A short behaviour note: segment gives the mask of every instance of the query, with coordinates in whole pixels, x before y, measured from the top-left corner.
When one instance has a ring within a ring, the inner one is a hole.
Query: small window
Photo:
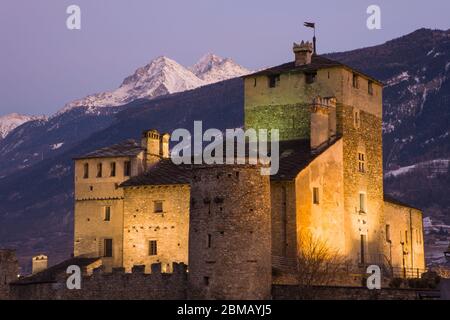
[[[257,85],[257,78],[254,78],[254,87],[258,86]]]
[[[149,243],[149,254],[150,256],[154,256],[158,254],[157,249],[157,241],[155,240],[150,240]]]
[[[125,161],[124,164],[124,176],[129,177],[127,176],[131,176],[131,162],[129,161]]]
[[[104,249],[103,256],[106,257],[112,257],[113,255],[113,240],[111,239],[104,239]]]
[[[163,213],[163,202],[161,201],[154,201],[154,213]]]
[[[408,243],[408,239],[409,241],[408,236],[408,231],[405,231],[405,241],[407,245]]]
[[[205,276],[204,279],[204,284],[205,286],[209,286],[209,277]]]
[[[390,226],[388,223],[386,226],[386,232],[385,230],[386,236],[386,242],[391,242],[391,235]]]
[[[314,204],[318,204],[320,203],[319,194],[319,188],[315,187],[313,189],[313,202]]]
[[[116,164],[115,162],[111,162],[110,165],[110,175],[111,177],[115,177],[116,175]]]
[[[110,206],[106,206],[105,208],[104,206],[104,221],[110,221],[111,219],[111,208]]]
[[[366,246],[366,235],[360,235],[360,262],[361,264],[365,264],[366,258],[365,250]]]
[[[354,73],[352,79],[353,79],[352,82],[353,88],[359,88],[359,79],[358,75]]]
[[[212,236],[213,235],[209,234],[207,236],[207,248],[211,248],[212,240]]]
[[[307,84],[311,84],[315,82],[317,74],[318,73],[306,73],[305,76],[305,80]]]
[[[89,164],[87,163],[86,162],[83,166],[83,177],[84,179],[88,179],[89,177]]]
[[[280,79],[280,75],[271,75],[268,77],[269,81],[269,86],[270,88],[274,88],[279,85]]]
[[[368,93],[369,95],[373,95],[373,81],[370,81],[369,79],[368,84]]]
[[[359,209],[360,213],[366,213],[366,194],[364,193],[360,193],[359,196]]]
[[[361,173],[365,173],[365,154],[363,153],[358,153],[358,171]]]
[[[97,166],[97,178],[101,178],[102,176],[102,163],[98,163]]]
[[[354,110],[354,127],[357,128],[355,129],[360,128],[360,111],[358,110]]]

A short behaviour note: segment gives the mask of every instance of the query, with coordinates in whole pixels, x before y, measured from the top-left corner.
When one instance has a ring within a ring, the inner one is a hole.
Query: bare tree
[[[349,262],[345,260],[345,258],[340,255],[338,250],[333,249],[324,241],[309,234],[300,236],[300,240],[297,266],[298,266],[297,278],[299,286],[300,299],[314,299],[317,293],[318,287],[330,285],[337,282],[338,278],[349,267]]]

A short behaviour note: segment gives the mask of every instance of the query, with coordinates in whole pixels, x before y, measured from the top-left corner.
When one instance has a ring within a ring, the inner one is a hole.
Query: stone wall
[[[125,197],[124,204],[124,240],[124,256],[123,265],[128,273],[134,265],[144,265],[149,266],[154,263],[163,263],[163,270],[170,271],[171,262],[179,262],[188,263],[189,216],[190,194],[190,187],[186,185],[174,185],[170,186],[154,186],[128,187],[124,188]],[[156,241],[157,247],[157,255],[150,255],[149,251],[150,241]],[[155,212],[155,201],[162,202],[162,212]]]
[[[361,262],[361,236],[364,236],[364,263],[368,264],[383,262],[384,216],[383,168],[382,163],[382,123],[380,118],[373,114],[353,106],[338,104],[338,128],[343,138],[343,153],[344,203],[346,243],[346,255],[356,262]],[[359,153],[364,154],[364,172],[359,171]],[[360,194],[365,195],[365,209],[361,211],[360,204]],[[355,111],[359,112],[359,124],[355,126]]]
[[[302,291],[298,286],[288,285],[274,285],[272,289],[272,298],[275,300],[298,300],[308,296],[309,299],[320,300],[417,300],[432,297],[434,298],[439,297],[439,291],[433,290],[401,289],[391,289],[371,290],[361,287],[340,287],[336,286],[318,287],[314,287],[311,292]]]
[[[263,176],[260,171],[261,167],[254,165],[213,165],[194,167],[191,188],[189,257],[190,299],[266,299],[270,297],[271,277],[271,224],[270,201],[270,185],[269,176]]]
[[[422,214],[419,210],[412,208],[406,207],[386,201],[385,205],[386,225],[389,225],[390,232],[389,239],[385,239],[387,255],[391,258],[392,266],[397,270],[397,276],[402,276],[402,268],[408,269],[405,275],[409,277],[416,276],[420,276],[425,267]]]
[[[9,283],[16,280],[19,273],[19,266],[17,258],[14,250],[4,249],[0,249],[0,300],[5,300],[9,298]]]
[[[136,266],[131,273],[125,273],[122,268],[114,269],[112,273],[104,273],[99,269],[95,270],[93,274],[83,276],[80,290],[71,290],[67,289],[66,282],[67,275],[62,274],[56,282],[48,283],[21,284],[11,285],[11,299],[24,300],[114,300],[122,299],[144,300],[179,300],[186,299],[187,285],[187,277],[186,266],[182,264],[174,264],[172,268],[174,273],[161,273],[161,264],[152,265],[152,273],[148,274],[144,273],[144,266]]]

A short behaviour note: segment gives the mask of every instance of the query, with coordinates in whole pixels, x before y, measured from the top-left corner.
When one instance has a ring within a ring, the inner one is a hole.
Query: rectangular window
[[[408,236],[408,231],[405,231],[405,243],[408,244],[408,239],[409,241]]]
[[[111,208],[110,206],[106,206],[105,208],[104,206],[104,221],[110,221],[111,219]]]
[[[363,264],[364,264],[366,259],[365,260],[365,255],[366,239],[366,235],[360,235],[360,263]]]
[[[386,234],[386,242],[391,242],[391,236],[390,225],[388,224],[387,223],[385,232]]]
[[[368,93],[369,95],[373,95],[373,81],[370,81],[369,79],[368,84]]]
[[[313,202],[314,204],[318,204],[320,203],[319,194],[319,188],[315,187],[313,189]]]
[[[257,85],[257,78],[254,78],[254,87],[258,86]]]
[[[365,171],[365,154],[363,153],[358,153],[358,171],[362,173],[366,172]]]
[[[359,110],[354,110],[354,126],[356,129],[360,128],[360,114]]]
[[[104,249],[103,256],[106,257],[112,257],[113,255],[113,240],[111,239],[104,239]]]
[[[124,164],[124,176],[129,177],[127,176],[131,176],[131,162],[129,161],[125,161]]]
[[[149,254],[150,256],[154,256],[158,254],[157,249],[157,241],[155,240],[150,240],[149,243]]]
[[[280,75],[270,75],[268,78],[268,83],[270,88],[274,88],[279,85],[280,79]]]
[[[305,76],[305,81],[307,84],[311,84],[315,82],[317,74],[318,73],[306,73]]]
[[[205,276],[204,278],[204,282],[205,286],[209,286],[209,277]]]
[[[211,248],[212,240],[212,236],[213,235],[209,234],[207,236],[207,247],[210,248]]]
[[[116,164],[115,162],[111,162],[110,165],[110,177],[115,177],[116,175]]]
[[[364,193],[360,193],[359,196],[359,209],[360,213],[366,213],[366,194]]]
[[[352,84],[354,88],[359,88],[359,79],[358,75],[354,73],[352,79]]]
[[[161,201],[154,201],[154,213],[163,213],[163,202]]]
[[[89,177],[89,164],[87,163],[86,162],[83,166],[83,177],[84,179],[88,179]]]
[[[102,163],[98,163],[97,166],[97,178],[101,178],[102,176]]]

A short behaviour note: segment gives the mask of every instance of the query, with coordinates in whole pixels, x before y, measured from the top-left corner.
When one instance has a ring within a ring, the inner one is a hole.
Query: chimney
[[[169,158],[169,146],[170,134],[168,133],[166,133],[162,135],[160,139],[160,146],[161,156],[164,158]]]
[[[160,153],[161,149],[160,142],[160,135],[158,131],[154,129],[143,131],[141,142],[141,146],[145,149],[145,159],[147,168],[158,162],[160,159]]]
[[[294,43],[293,46],[293,50],[295,57],[295,65],[296,67],[309,64],[311,63],[311,59],[313,52],[313,44],[308,41],[306,42],[302,41],[301,44]]]
[[[328,98],[322,98],[319,96],[314,99],[311,109],[311,124],[310,141],[312,150],[317,149],[331,141],[336,135],[336,100],[334,97]]]
[[[32,259],[32,274],[34,274],[42,271],[48,268],[48,258],[46,255],[40,254],[41,255],[34,256]]]

